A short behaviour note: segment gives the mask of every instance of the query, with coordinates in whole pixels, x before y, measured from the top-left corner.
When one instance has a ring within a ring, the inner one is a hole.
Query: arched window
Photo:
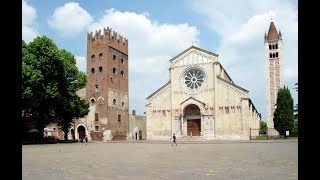
[[[116,74],[116,68],[113,68],[113,74]]]
[[[94,105],[95,103],[95,99],[93,97],[91,100],[91,105]]]
[[[113,99],[113,105],[116,105],[116,99]]]
[[[99,72],[102,72],[102,68],[103,69],[101,65],[99,68]]]
[[[125,72],[121,71],[121,76],[124,77],[124,73]]]
[[[271,50],[271,45],[269,45],[269,50]]]
[[[124,61],[121,57],[121,64],[124,64]]]
[[[101,52],[99,55],[99,59],[102,60],[103,58],[103,54]]]
[[[93,68],[91,68],[92,75],[93,74],[95,73],[95,69]]]
[[[95,92],[99,92],[99,86],[97,85],[95,85]]]
[[[116,55],[113,55],[113,60],[116,60]]]
[[[95,59],[95,55],[92,55],[91,58],[93,62]]]

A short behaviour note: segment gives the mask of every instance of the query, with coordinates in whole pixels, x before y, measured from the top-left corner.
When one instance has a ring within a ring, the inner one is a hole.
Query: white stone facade
[[[165,140],[170,139],[174,132],[177,137],[196,136],[200,136],[206,139],[215,139],[246,140],[250,139],[250,128],[259,129],[260,125],[261,116],[255,108],[248,95],[248,91],[234,84],[232,80],[219,62],[217,54],[205,50],[192,46],[177,56],[170,60],[171,64],[170,71],[170,78],[168,82],[147,98],[146,112],[147,126],[147,139],[151,139]]]

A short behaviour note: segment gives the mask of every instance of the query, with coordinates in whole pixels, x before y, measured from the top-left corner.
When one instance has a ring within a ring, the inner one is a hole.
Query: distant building
[[[130,138],[128,139],[133,140],[142,140],[146,139],[147,134],[146,133],[146,116],[144,115],[136,115],[135,110],[132,110],[132,114],[129,114],[129,129],[130,135],[129,133]]]
[[[147,139],[153,140],[160,139],[169,139],[175,133],[177,137],[186,137],[197,136],[204,139],[211,139],[250,140],[250,129],[260,129],[261,114],[257,110],[249,97],[249,91],[237,85],[228,74],[218,59],[218,55],[212,52],[193,46],[191,46],[170,60],[169,79],[163,86],[147,97],[147,109],[146,113],[147,125]],[[259,133],[257,130],[253,132]]]

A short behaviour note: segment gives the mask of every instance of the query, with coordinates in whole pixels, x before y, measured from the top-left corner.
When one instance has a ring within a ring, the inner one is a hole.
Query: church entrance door
[[[187,135],[190,136],[200,136],[201,127],[201,123],[200,119],[190,119],[192,120],[187,120]]]

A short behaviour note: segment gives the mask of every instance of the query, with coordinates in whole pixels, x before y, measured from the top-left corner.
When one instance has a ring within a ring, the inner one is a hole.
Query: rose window
[[[205,83],[206,77],[205,72],[198,68],[193,68],[184,72],[182,76],[182,84],[185,89],[187,89],[192,92],[195,92],[201,89],[202,88],[204,83]]]

